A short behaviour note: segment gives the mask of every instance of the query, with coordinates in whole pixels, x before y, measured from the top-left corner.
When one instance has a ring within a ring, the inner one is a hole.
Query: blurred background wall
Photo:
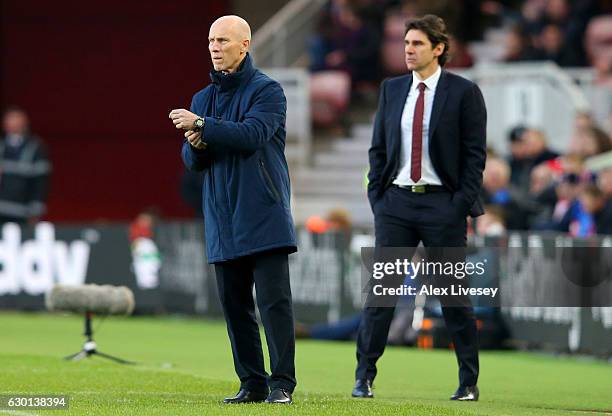
[[[132,218],[147,204],[156,204],[165,215],[174,217],[191,216],[191,211],[179,196],[178,185],[182,167],[180,156],[181,138],[166,117],[172,108],[189,107],[192,94],[209,82],[210,61],[206,47],[207,31],[213,20],[229,10],[227,2],[186,0],[172,2],[160,0],[139,1],[100,0],[51,2],[40,0],[0,0],[0,109],[12,104],[22,107],[30,114],[34,131],[43,138],[49,149],[53,167],[47,218],[52,221],[123,220]]]

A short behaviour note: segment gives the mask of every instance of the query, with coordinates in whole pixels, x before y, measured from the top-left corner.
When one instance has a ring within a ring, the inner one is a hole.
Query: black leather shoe
[[[479,388],[475,385],[473,386],[459,387],[455,393],[450,397],[450,400],[465,401],[478,401],[479,395]]]
[[[266,400],[267,394],[263,392],[255,392],[243,389],[240,389],[238,393],[233,397],[224,398],[223,403],[228,404],[249,403],[253,403],[262,402]]]
[[[372,390],[372,382],[369,380],[365,380],[361,379],[356,381],[355,385],[352,391],[352,397],[361,398],[373,398],[374,396]]]
[[[292,403],[292,396],[289,391],[282,389],[278,388],[272,390],[268,396],[265,401],[267,403],[290,404]]]

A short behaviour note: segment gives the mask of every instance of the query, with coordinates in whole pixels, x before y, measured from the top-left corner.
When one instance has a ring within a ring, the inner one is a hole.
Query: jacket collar
[[[225,74],[220,71],[211,70],[210,77],[214,85],[221,91],[227,91],[236,88],[250,79],[255,70],[250,54],[247,51],[247,54],[241,63],[236,72],[228,74]]]
[[[446,71],[442,69],[437,83],[432,110],[429,123],[429,138],[431,139],[436,128],[445,103],[448,95],[448,75]],[[403,88],[398,95],[402,100],[397,107],[399,110],[398,116],[401,120],[401,111],[403,111],[404,105],[413,82],[413,75],[410,73],[407,83],[403,85]],[[399,122],[398,127],[399,129]]]
[[[448,96],[448,76],[446,71],[442,70],[436,89],[429,125],[429,139],[431,144],[433,134],[438,124],[439,120],[444,108],[444,106]]]
[[[442,73],[442,67],[438,66],[437,70],[425,80],[420,81],[415,71],[412,72],[411,91],[416,91],[418,86],[421,82],[425,83],[426,87],[430,90],[436,90]]]
[[[410,73],[401,78],[405,81],[400,84],[390,103],[390,119],[394,120],[393,125],[393,130],[391,136],[397,138],[401,137],[401,117],[408,95],[413,83],[413,75]],[[431,147],[432,139],[445,103],[448,95],[448,78],[446,70],[442,69],[436,88],[429,127],[429,142]],[[400,155],[400,151],[401,139],[393,140],[394,154]]]

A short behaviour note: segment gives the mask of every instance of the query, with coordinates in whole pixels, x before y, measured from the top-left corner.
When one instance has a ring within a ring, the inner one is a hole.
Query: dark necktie
[[[422,82],[418,84],[419,95],[417,99],[413,118],[412,129],[412,140],[411,163],[411,172],[410,176],[413,182],[417,183],[421,177],[422,142],[424,106],[424,100],[425,96],[424,92],[426,85]]]

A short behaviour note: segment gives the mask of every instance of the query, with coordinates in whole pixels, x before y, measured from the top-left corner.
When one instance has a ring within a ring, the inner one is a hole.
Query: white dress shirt
[[[429,127],[435,93],[436,89],[441,73],[441,67],[438,67],[435,73],[425,80],[420,80],[416,72],[413,71],[413,77],[412,84],[401,117],[401,143],[400,166],[399,172],[393,183],[397,185],[442,185],[441,181],[434,169],[429,153]],[[416,183],[410,178],[411,168],[412,134],[412,128],[415,109],[416,104],[419,93],[418,86],[423,81],[426,86],[425,92],[422,136],[421,169],[421,179]]]

